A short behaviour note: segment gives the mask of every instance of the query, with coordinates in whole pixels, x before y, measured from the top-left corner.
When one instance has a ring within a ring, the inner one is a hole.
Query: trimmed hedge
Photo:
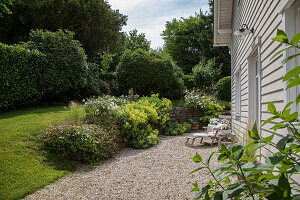
[[[77,98],[82,98],[81,93],[86,87],[87,83],[88,69],[85,52],[78,40],[73,40],[74,36],[74,32],[60,30],[55,32],[40,30],[34,30],[36,31],[31,31],[29,41],[23,45],[28,49],[36,49],[43,53],[47,56],[47,67],[42,71],[43,79],[39,84],[43,87],[43,101],[52,102],[68,101]]]
[[[181,70],[174,64],[169,56],[165,54],[161,54],[156,52],[149,52],[139,49],[134,51],[128,50],[125,51],[117,68],[117,79],[119,88],[121,93],[127,94],[129,89],[133,88],[136,93],[142,96],[147,96],[154,93],[159,93],[161,96],[173,99],[183,96],[184,87],[182,77],[183,75]]]
[[[227,101],[230,102],[231,100],[231,76],[227,76],[220,79],[217,83],[214,88],[215,92],[215,94],[216,98],[223,101]]]
[[[46,66],[46,58],[43,54],[36,50],[27,50],[19,46],[11,46],[0,43],[0,107],[0,111],[5,111],[26,106],[30,106],[39,101],[42,93],[40,85],[41,77],[41,71],[43,71]]]

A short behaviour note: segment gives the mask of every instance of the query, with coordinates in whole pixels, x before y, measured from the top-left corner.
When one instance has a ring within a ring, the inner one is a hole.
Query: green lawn
[[[1,114],[0,115],[0,199],[19,199],[32,192],[48,184],[69,173],[69,171],[76,167],[74,163],[65,163],[69,161],[58,160],[55,156],[47,156],[48,159],[44,158],[46,154],[40,150],[39,135],[40,131],[48,126],[50,122],[61,121],[66,118],[70,118],[70,111],[63,107],[52,107],[48,108],[38,108]],[[64,168],[66,166],[70,167],[68,169]]]

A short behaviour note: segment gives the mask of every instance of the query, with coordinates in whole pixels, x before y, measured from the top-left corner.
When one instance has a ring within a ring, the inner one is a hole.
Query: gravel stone
[[[197,180],[199,186],[208,182],[210,178],[209,174],[203,170],[190,175],[188,174],[199,166],[190,159],[197,151],[205,160],[210,154],[210,153],[217,150],[217,146],[203,145],[198,145],[194,148],[185,146],[186,138],[189,134],[185,134],[180,136],[160,136],[159,144],[149,149],[135,149],[127,148],[122,150],[119,154],[97,166],[86,166],[82,167],[73,174],[61,179],[52,185],[47,186],[43,189],[24,198],[27,200],[35,199],[52,200],[58,200],[73,199],[79,200],[83,199],[124,200],[181,200],[192,199],[195,194],[190,192],[193,187],[193,183]],[[216,158],[212,158],[211,164],[215,167],[217,166]]]

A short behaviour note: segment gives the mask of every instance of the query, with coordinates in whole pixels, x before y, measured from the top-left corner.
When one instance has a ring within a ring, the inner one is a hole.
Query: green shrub
[[[27,106],[31,106],[40,101],[40,98],[43,92],[40,87],[42,71],[46,68],[45,64],[46,59],[44,55],[36,50],[27,50],[19,46],[11,46],[0,43],[0,106],[0,110],[4,111],[16,108],[19,108]]]
[[[224,77],[218,81],[214,88],[215,92],[215,95],[217,99],[224,101],[231,101],[231,76],[226,76],[228,77]]]
[[[209,122],[211,118],[215,118],[222,114],[224,108],[215,102],[212,98],[208,97],[204,97],[201,102],[201,106],[200,107],[203,113],[203,115],[204,116],[200,117],[200,121],[204,122],[209,123]]]
[[[43,77],[39,84],[43,89],[43,97],[44,101],[65,101],[80,96],[80,92],[84,89],[87,81],[87,68],[86,56],[83,49],[78,41],[73,39],[75,33],[68,31],[64,31],[60,30],[55,32],[40,30],[31,31],[29,41],[22,46],[28,49],[36,49],[43,53],[47,56],[47,66],[42,73]]]
[[[128,139],[130,147],[139,148],[147,148],[152,146],[156,144],[158,140],[158,130],[153,130],[150,124],[157,124],[159,119],[158,114],[156,110],[155,104],[150,102],[146,101],[139,100],[138,102],[134,102],[127,104],[125,104],[119,114],[119,123],[121,127],[121,133]]]
[[[207,61],[202,61],[197,65],[193,68],[193,74],[195,82],[197,88],[204,90],[210,89],[212,85],[219,76],[220,72],[220,67],[216,67],[215,64],[214,60],[209,60],[206,62]]]
[[[158,95],[153,95],[150,97],[144,97],[137,101],[126,104],[119,109],[119,122],[121,133],[128,139],[130,147],[139,148],[147,148],[152,146],[156,144],[158,140],[158,130],[154,128],[162,128],[166,122],[169,118],[169,113],[167,112],[171,109],[172,105],[170,100],[163,98],[159,100]]]
[[[154,104],[156,108],[156,110],[158,114],[158,124],[163,127],[168,120],[170,119],[169,114],[169,112],[172,108],[172,103],[169,99],[163,98],[160,99],[158,94],[156,94],[149,97],[143,97],[139,99],[142,101],[147,101]]]
[[[72,122],[66,122],[52,126],[44,131],[43,130],[42,136],[42,140],[47,150],[53,151],[60,155],[68,158],[82,161],[91,163],[95,163],[110,157],[115,154],[118,148],[115,141],[117,132],[103,129],[94,124],[86,124],[79,122],[76,123]]]
[[[133,51],[133,52],[129,50],[125,51],[117,68],[117,79],[120,91],[124,94],[132,87],[136,93],[143,96],[147,96],[154,93],[158,93],[165,97],[174,99],[182,96],[184,87],[183,86],[182,73],[180,69],[173,63],[170,57],[164,54],[153,52],[148,52],[141,49]]]
[[[164,130],[163,134],[166,135],[171,136],[175,136],[180,135],[184,133],[190,132],[191,130],[191,126],[190,124],[185,122],[183,123],[173,122],[174,123],[170,122],[171,123],[168,123]]]
[[[184,85],[188,90],[192,89],[196,87],[194,77],[191,75],[184,75],[183,78]]]

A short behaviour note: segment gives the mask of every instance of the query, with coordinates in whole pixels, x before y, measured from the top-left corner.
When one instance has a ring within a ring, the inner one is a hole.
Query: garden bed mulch
[[[181,200],[193,198],[194,194],[189,191],[193,188],[193,183],[198,179],[198,185],[205,184],[210,178],[209,174],[203,171],[189,175],[192,170],[196,169],[198,165],[189,159],[197,152],[205,158],[209,156],[211,152],[217,150],[216,146],[211,147],[208,145],[200,145],[193,148],[185,146],[185,137],[191,134],[186,134],[179,136],[160,136],[159,142],[156,146],[149,149],[139,150],[127,148],[122,150],[120,154],[111,159],[104,161],[102,165],[94,166],[85,166],[73,174],[26,197],[25,199],[83,199],[132,200],[175,199]],[[217,166],[217,162],[215,158],[212,161],[213,166]]]

